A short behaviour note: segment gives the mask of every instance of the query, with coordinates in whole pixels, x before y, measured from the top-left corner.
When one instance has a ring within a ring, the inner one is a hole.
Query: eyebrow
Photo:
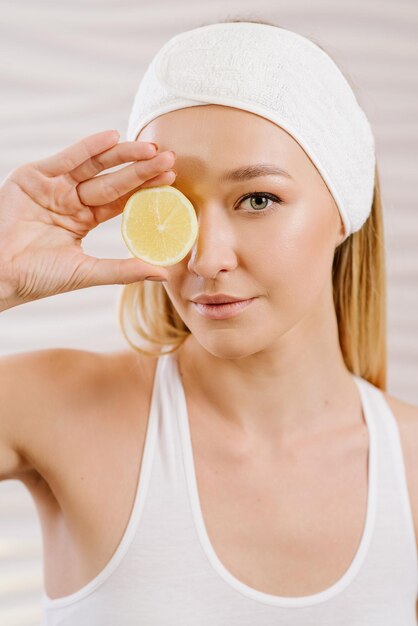
[[[272,164],[264,163],[257,163],[255,164],[246,166],[231,170],[226,171],[221,175],[220,180],[222,182],[229,182],[234,181],[238,182],[262,176],[270,175],[274,176],[285,177],[293,180],[290,174],[282,169]]]

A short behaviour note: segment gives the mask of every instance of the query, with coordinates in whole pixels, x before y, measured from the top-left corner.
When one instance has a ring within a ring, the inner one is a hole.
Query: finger
[[[71,177],[78,183],[82,182],[93,177],[104,170],[124,163],[146,159],[156,156],[157,150],[154,144],[145,142],[122,142],[105,151],[98,155],[93,156],[70,172]]]
[[[77,192],[81,202],[86,205],[92,207],[108,203],[116,200],[127,193],[140,186],[148,180],[165,171],[169,170],[174,164],[175,158],[171,152],[164,152],[149,160],[136,162],[114,172],[94,177],[94,178],[80,183],[77,187]]]
[[[128,284],[144,280],[150,280],[165,281],[169,278],[167,270],[158,266],[153,265],[136,258],[124,259],[99,259],[85,255],[85,263],[79,269],[79,275],[77,278],[77,283],[80,288],[102,285],[121,284]]]
[[[107,130],[88,136],[53,155],[32,163],[35,167],[45,175],[51,177],[61,175],[70,172],[91,157],[104,151],[112,147],[119,140],[119,131]]]
[[[102,223],[122,213],[126,203],[132,194],[141,189],[154,186],[169,185],[173,183],[176,177],[176,173],[172,170],[168,170],[147,181],[139,187],[133,190],[112,202],[101,206],[96,206],[90,207],[94,214],[96,223],[98,224]]]

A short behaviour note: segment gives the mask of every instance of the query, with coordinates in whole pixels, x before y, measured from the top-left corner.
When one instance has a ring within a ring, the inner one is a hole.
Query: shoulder
[[[382,392],[396,421],[398,427],[403,455],[409,497],[413,514],[416,537],[418,545],[418,406],[403,401],[385,392]]]
[[[97,403],[104,399],[108,400],[115,393],[121,397],[131,387],[148,381],[152,375],[155,358],[150,358],[130,350],[124,350],[113,352],[98,352],[67,348],[55,348],[22,355],[18,369],[20,373],[25,375],[28,382],[30,373],[34,378],[32,382],[31,389],[42,382],[42,388],[46,388],[49,398],[55,397],[63,401],[63,406],[70,409],[74,418],[77,414],[76,409],[88,407],[90,402]]]
[[[100,354],[77,349],[63,348],[52,348],[12,354],[2,356],[0,360],[0,377],[3,391],[12,390],[16,392],[15,399],[18,404],[27,398],[40,400],[46,400],[61,392],[61,387],[55,383],[65,381],[67,389],[78,381],[83,381],[88,374],[95,374],[102,359]]]
[[[107,414],[107,408],[111,414],[111,407],[119,407],[120,414],[117,419],[121,423],[125,414],[129,414],[128,409],[148,393],[152,382],[156,359],[130,350],[124,350],[113,352],[96,352],[72,349],[60,349],[55,359],[50,365],[50,374],[51,384],[54,385],[54,378],[57,385],[62,415],[73,426],[89,417],[97,416],[99,420]]]
[[[40,446],[40,441],[49,434],[62,413],[61,409],[75,393],[78,379],[86,368],[91,367],[93,355],[81,351],[56,348],[4,355],[0,359],[0,479],[19,478],[36,471],[36,453]]]
[[[402,441],[408,449],[412,444],[417,450],[418,438],[418,406],[404,401],[386,392],[382,392],[384,397],[387,402],[392,413],[396,420],[401,436],[406,442]]]
[[[35,472],[45,479],[54,472],[60,455],[64,453],[63,447],[76,449],[90,442],[95,429],[117,417],[114,407],[118,405],[121,415],[118,420],[123,421],[123,415],[130,415],[128,407],[132,406],[134,393],[139,403],[152,379],[152,363],[154,359],[139,354],[131,350],[109,353],[103,353],[67,348],[56,348],[6,355],[0,359],[0,370],[2,417],[1,436],[4,448],[16,453],[9,464],[10,469],[9,476],[5,471],[3,477],[23,479],[30,472]]]

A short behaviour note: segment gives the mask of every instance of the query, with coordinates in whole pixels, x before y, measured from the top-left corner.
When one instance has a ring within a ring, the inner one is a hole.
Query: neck
[[[201,345],[193,335],[189,336],[178,351],[178,361],[183,382],[193,396],[204,399],[206,415],[221,421],[223,425],[229,425],[246,438],[262,440],[282,440],[305,439],[324,431],[339,430],[358,422],[361,404],[356,385],[343,360],[338,338],[338,329],[334,311],[332,316],[319,315],[319,322],[314,324],[312,319],[300,321],[300,325],[270,343],[269,348],[238,358],[228,358],[215,356]]]

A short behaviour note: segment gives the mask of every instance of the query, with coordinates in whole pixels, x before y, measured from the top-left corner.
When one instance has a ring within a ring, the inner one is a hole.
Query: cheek
[[[177,310],[181,304],[178,300],[179,286],[171,274],[168,283],[162,283],[165,291],[168,297],[174,305]]]
[[[192,292],[187,279],[187,268],[180,268],[180,264],[177,264],[176,266],[170,269],[169,276],[169,280],[165,283],[163,283],[163,288],[172,304],[185,323],[187,323],[184,317],[187,313],[188,306],[192,306],[186,298],[196,291],[196,287]]]
[[[270,300],[278,306],[283,307],[292,315],[305,311],[314,303],[326,284],[330,280],[334,248],[331,244],[333,235],[330,231],[330,225],[319,221],[314,222],[300,219],[297,223],[292,224],[273,237],[271,231],[269,237],[269,245],[264,247],[262,272],[265,278],[264,285],[269,294]]]

